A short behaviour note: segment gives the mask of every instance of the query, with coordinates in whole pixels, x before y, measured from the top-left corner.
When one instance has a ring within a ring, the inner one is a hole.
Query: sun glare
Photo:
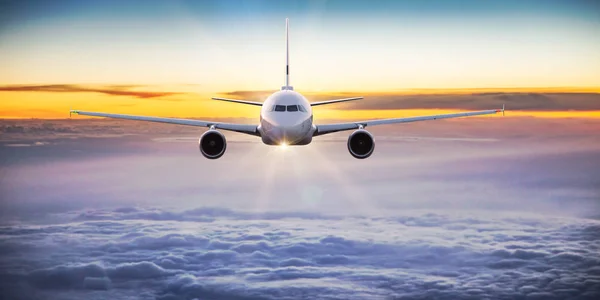
[[[279,147],[281,150],[286,150],[288,148],[288,144],[285,142],[284,142],[280,144]]]

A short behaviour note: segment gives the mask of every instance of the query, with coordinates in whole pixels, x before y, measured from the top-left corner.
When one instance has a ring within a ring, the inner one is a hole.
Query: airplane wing
[[[444,114],[425,116],[386,119],[372,120],[353,122],[332,124],[318,125],[315,127],[317,128],[313,135],[314,136],[322,135],[340,131],[351,130],[369,126],[389,124],[404,123],[430,120],[454,118],[472,116],[495,114],[501,112],[504,114],[504,105],[502,109],[467,112],[460,113]]]
[[[210,99],[216,100],[230,102],[245,104],[258,106],[262,106],[263,104],[264,103],[254,101],[242,100],[233,99],[225,98],[213,97]]]
[[[168,118],[141,116],[119,114],[115,114],[95,112],[89,112],[77,110],[71,110],[70,113],[88,116],[112,118],[121,119],[143,121],[164,123],[202,127],[213,127],[216,129],[238,132],[258,136],[261,134],[257,131],[257,126],[253,125],[237,124],[207,121],[186,119]]]
[[[350,101],[363,99],[363,97],[353,97],[351,98],[346,98],[330,100],[314,102],[310,103],[311,106],[314,106],[323,105],[335,103],[342,102]]]

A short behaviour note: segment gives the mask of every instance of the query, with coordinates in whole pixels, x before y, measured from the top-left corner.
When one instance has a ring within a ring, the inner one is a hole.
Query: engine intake
[[[355,131],[349,136],[347,145],[349,151],[352,156],[358,159],[364,159],[369,157],[373,153],[375,145],[374,139],[372,135],[368,131],[360,129]]]
[[[207,131],[203,134],[199,140],[199,149],[203,156],[209,159],[217,159],[221,157],[225,152],[227,146],[225,137],[221,132],[212,129]]]

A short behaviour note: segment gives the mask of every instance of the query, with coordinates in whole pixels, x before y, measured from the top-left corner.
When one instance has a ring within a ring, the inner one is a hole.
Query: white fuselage
[[[317,129],[313,124],[313,117],[311,105],[306,98],[299,93],[292,90],[284,89],[274,93],[265,100],[262,107],[260,117],[260,123],[258,129],[264,143],[270,145],[305,145],[311,143],[313,132]]]

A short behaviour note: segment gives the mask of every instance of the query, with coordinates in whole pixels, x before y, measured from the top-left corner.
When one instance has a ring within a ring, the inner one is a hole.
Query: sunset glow
[[[507,1],[501,7],[465,0],[459,11],[443,2],[418,4],[408,1],[383,1],[377,5],[359,1],[302,2],[287,1],[279,3],[224,1],[210,4],[206,2],[131,2],[127,4],[116,1],[64,3],[48,9],[44,1],[11,5],[0,33],[0,118],[65,118],[70,108],[121,113],[178,117],[253,118],[258,114],[256,108],[208,101],[211,96],[236,92],[275,91],[284,83],[284,18],[291,19],[291,84],[309,98],[337,94],[365,96],[366,101],[375,96],[398,95],[495,93],[589,93],[600,99],[600,41],[597,34],[600,27],[593,5],[585,2],[535,2]],[[351,106],[315,111],[317,118],[373,118],[432,113],[434,108],[418,111],[379,110],[375,109],[348,111]],[[597,118],[599,109],[539,112],[534,109],[511,111],[508,116]],[[109,90],[83,91],[82,87],[110,86]]]

